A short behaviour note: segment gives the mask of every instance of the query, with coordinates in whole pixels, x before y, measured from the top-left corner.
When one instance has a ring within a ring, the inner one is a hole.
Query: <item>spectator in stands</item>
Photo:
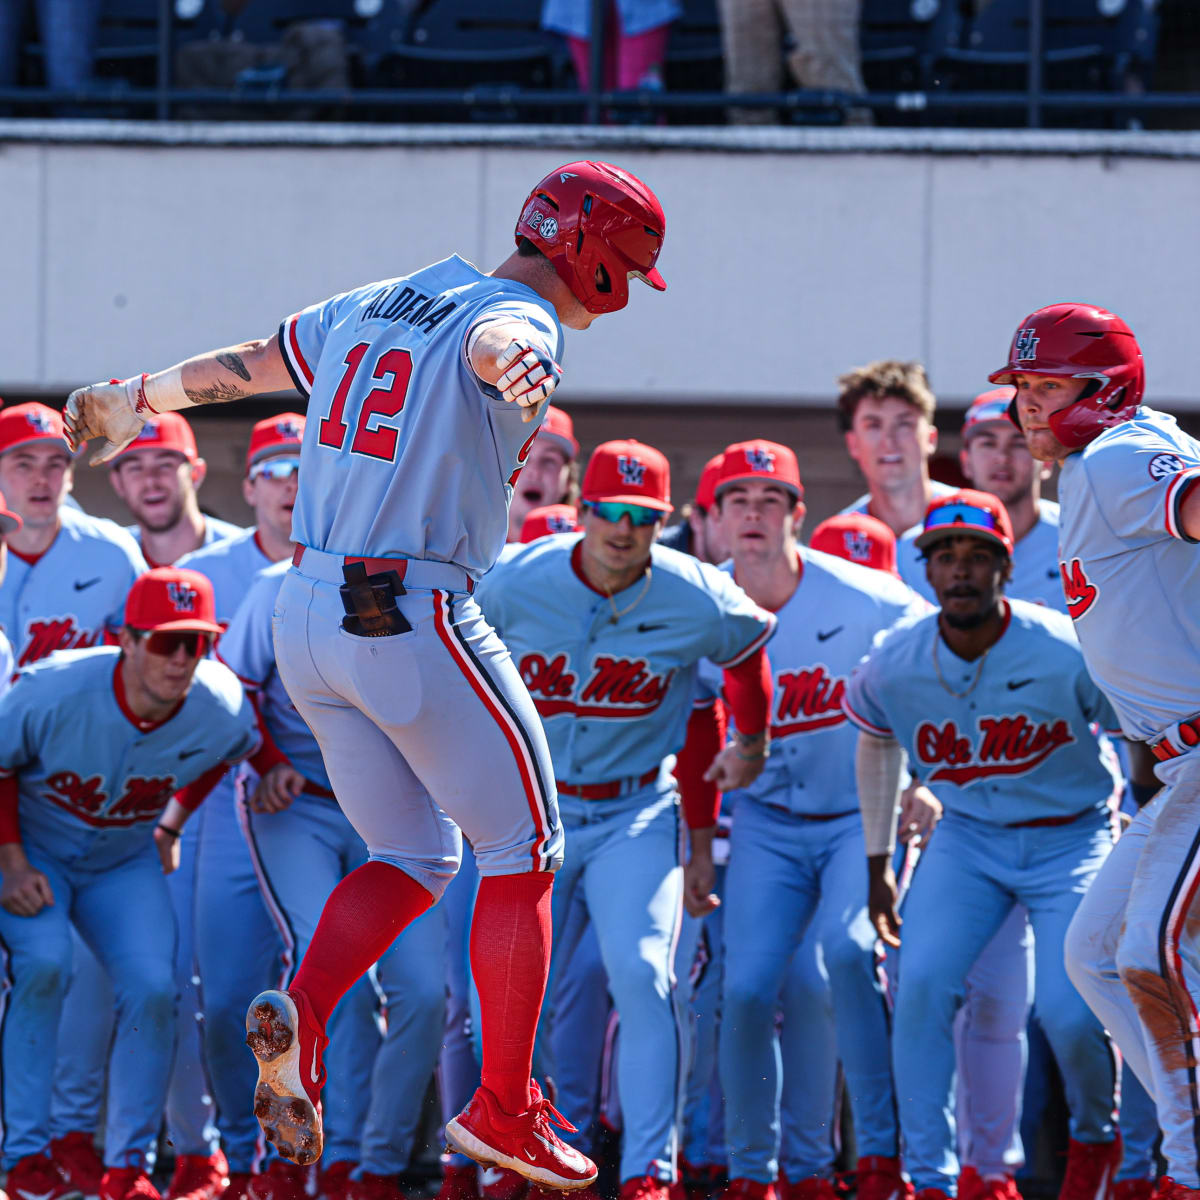
[[[732,94],[778,92],[785,89],[785,37],[787,41],[786,64],[796,85],[809,89],[824,89],[856,95],[865,92],[860,66],[859,27],[861,0],[719,0],[725,60],[726,90]],[[759,124],[776,122],[776,113],[768,109],[730,109],[730,123]],[[871,121],[870,111],[859,106],[846,109],[846,123],[865,124]]]
[[[37,22],[44,55],[45,85],[55,89],[81,89],[91,82],[100,11],[100,0],[37,0]],[[18,82],[18,65],[29,6],[25,0],[3,0],[0,4],[0,87],[14,87]]]
[[[662,69],[667,47],[670,25],[681,13],[680,0],[608,0],[604,34],[604,66],[602,84],[604,90],[661,90],[663,86]],[[591,87],[591,38],[590,19],[592,7],[590,0],[544,0],[542,22],[544,28],[563,35],[567,43],[580,87],[585,90]]]

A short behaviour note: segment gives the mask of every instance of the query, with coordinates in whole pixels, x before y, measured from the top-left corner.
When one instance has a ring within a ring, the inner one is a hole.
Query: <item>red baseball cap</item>
[[[797,501],[803,498],[804,492],[799,473],[798,463],[794,452],[783,445],[762,439],[756,439],[730,445],[725,449],[714,484],[714,497],[733,483],[757,479],[778,483],[793,493]]]
[[[4,496],[0,492],[0,534],[15,532],[23,526],[23,521],[20,515],[8,509]]]
[[[525,517],[520,533],[519,542],[528,543],[550,535],[575,532],[579,529],[577,512],[574,506],[566,504],[558,504],[534,508]]]
[[[945,538],[964,534],[987,540],[999,545],[1011,556],[1015,544],[1010,519],[1004,504],[993,494],[970,489],[962,489],[934,499],[927,508],[923,524],[923,531],[915,538],[915,545],[922,550]]]
[[[546,440],[561,450],[571,462],[579,456],[580,446],[574,435],[572,418],[563,410],[552,405],[547,410],[539,431],[538,438]]]
[[[128,594],[124,614],[124,623],[135,629],[147,631],[172,630],[190,630],[219,634],[224,630],[215,620],[215,603],[212,585],[208,578],[199,572],[184,568],[158,567],[137,577]]]
[[[299,453],[305,429],[305,418],[302,414],[287,412],[258,422],[253,426],[247,456],[247,470],[257,462],[264,458],[287,452]]]
[[[199,456],[194,434],[187,420],[177,412],[168,411],[160,414],[154,414],[148,419],[135,439],[110,462],[110,467],[133,452],[145,450],[165,450],[179,453],[189,462],[195,462]]]
[[[724,452],[711,457],[703,468],[698,482],[694,500],[695,506],[705,511],[713,507],[715,500],[715,486],[723,462]]]
[[[973,431],[983,424],[998,423],[1010,424],[1009,415],[1010,406],[1015,397],[1016,389],[1012,386],[1002,386],[979,394],[972,403],[965,416],[962,432],[965,441]]]
[[[34,401],[0,409],[0,454],[34,442],[45,441],[62,441],[64,449],[69,451],[65,438],[61,412]]]
[[[812,533],[810,547],[860,565],[898,575],[896,541],[894,533],[885,523],[867,514],[849,513],[834,516],[819,524]]]
[[[668,513],[674,511],[670,501],[670,477],[668,460],[658,449],[632,439],[606,442],[594,449],[583,478],[581,499],[585,502],[612,502],[634,504]]]

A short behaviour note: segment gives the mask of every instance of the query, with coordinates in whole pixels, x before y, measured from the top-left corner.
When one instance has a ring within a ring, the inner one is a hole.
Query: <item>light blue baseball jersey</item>
[[[133,539],[117,524],[61,505],[59,510],[60,528],[49,548],[32,564],[9,549],[7,573],[0,587],[0,627],[12,645],[18,669],[38,661],[57,650],[93,646],[102,641],[106,631],[116,632],[122,625],[126,597],[134,580],[148,568]]]
[[[1014,547],[1012,576],[1005,588],[1005,594],[1011,599],[1019,599],[1043,605],[1061,612],[1067,612],[1058,563],[1058,548],[1060,513],[1059,504],[1045,500],[1039,500],[1037,521],[1027,534],[1018,541]],[[914,542],[923,527],[915,526],[900,537],[897,548],[898,569],[903,580],[932,604],[937,605],[937,599],[926,578],[925,559]]]
[[[216,617],[218,622],[230,622],[244,598],[249,587],[259,572],[274,563],[263,550],[255,529],[251,528],[239,532],[233,537],[204,546],[178,560],[176,567],[196,570],[205,575],[213,585]]]
[[[481,608],[509,648],[543,721],[558,779],[578,786],[644,774],[682,747],[697,685],[697,663],[706,656],[723,668],[738,664],[766,643],[775,628],[775,617],[753,603],[728,575],[689,556],[658,545],[651,547],[651,573],[611,598],[594,590],[579,573],[576,555],[582,534],[564,534],[539,539],[496,566],[474,593]],[[614,621],[615,609],[630,609]]]
[[[310,729],[296,710],[280,679],[276,666],[273,638],[272,616],[280,582],[290,567],[289,561],[271,565],[259,573],[220,641],[219,658],[235,672],[249,693],[258,694],[265,724],[276,745],[294,768],[320,787],[331,789],[318,743]]]
[[[854,765],[857,731],[848,723],[842,704],[845,687],[855,667],[870,650],[876,636],[901,618],[926,612],[928,605],[893,576],[817,551],[801,548],[802,579],[786,604],[776,612],[778,627],[767,649],[774,686],[771,720],[771,754],[761,775],[750,788],[729,794],[731,804],[745,796],[798,813],[824,815],[858,810]],[[720,684],[707,663],[700,668],[704,680],[719,690]],[[732,562],[720,569],[733,574]]]
[[[1180,429],[1174,417],[1142,406],[1132,420],[1109,429],[1063,463],[1058,486],[1061,506],[1060,569],[1067,605],[1092,674],[1114,705],[1127,737],[1152,740],[1171,725],[1200,711],[1200,614],[1194,600],[1200,592],[1200,555],[1179,525],[1179,506],[1190,486],[1200,478],[1200,444]]]
[[[1001,825],[1076,814],[1107,805],[1117,783],[1091,725],[1115,730],[1116,716],[1088,672],[1068,617],[1043,607],[1014,599],[1007,602],[1008,619],[1003,633],[981,662],[961,660],[940,637],[937,612],[905,620],[879,636],[870,655],[854,673],[843,704],[850,719],[868,734],[895,737],[907,751],[910,767],[949,810]]]
[[[870,493],[866,493],[841,510],[837,515],[845,515],[855,513],[867,515],[875,515],[870,512],[870,504],[871,498]],[[932,499],[953,493],[955,489],[947,485],[931,479],[930,484],[930,498]]]
[[[245,528],[210,516],[204,515],[205,529],[203,540],[199,549],[241,534],[245,532]],[[125,527],[126,531],[132,536],[145,557],[145,551],[143,546],[141,525],[134,524]],[[152,566],[168,566],[173,564],[151,563],[147,556],[147,563]]]
[[[0,630],[0,698],[9,689],[13,675],[15,662],[11,646],[3,632]]]
[[[173,794],[219,763],[240,761],[256,749],[259,739],[254,711],[232,671],[211,659],[200,662],[183,704],[165,721],[147,729],[124,705],[116,675],[121,655],[117,647],[100,647],[63,653],[25,670],[0,702],[0,772],[18,777],[20,837],[62,864],[84,863],[94,870],[110,868],[145,850],[154,823]]]
[[[306,309],[282,322],[279,337],[292,378],[300,392],[311,397],[292,532],[298,544],[338,554],[427,559],[457,564],[477,579],[491,567],[507,537],[507,509],[514,483],[541,422],[523,423],[523,410],[480,383],[466,359],[467,336],[477,327],[503,318],[521,321],[532,344],[550,359],[561,360],[564,336],[552,306],[523,284],[487,276],[456,255],[404,277],[367,285]]]

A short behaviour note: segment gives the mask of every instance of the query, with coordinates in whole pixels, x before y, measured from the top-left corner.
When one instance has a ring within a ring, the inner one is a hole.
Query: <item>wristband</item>
[[[173,838],[177,840],[182,837],[182,831],[168,826],[162,823],[158,823],[156,828]]]
[[[178,365],[155,375],[143,374],[125,381],[135,410],[140,414],[145,410],[158,415],[168,411],[175,411],[196,406],[184,390],[182,383],[182,367]]]

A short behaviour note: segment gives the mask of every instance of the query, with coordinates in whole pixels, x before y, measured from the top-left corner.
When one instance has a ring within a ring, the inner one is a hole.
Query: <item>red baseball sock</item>
[[[379,861],[369,861],[346,876],[329,896],[308,949],[291,986],[304,992],[323,1028],[340,998],[387,950],[402,930],[435,903],[431,893],[398,867]]]
[[[511,1114],[523,1113],[530,1105],[529,1086],[534,1040],[546,986],[551,950],[551,907],[552,873],[536,873],[483,877],[480,881],[471,932],[470,949],[472,970],[480,1000],[483,1063],[480,1081],[496,1096],[503,1110]]]

